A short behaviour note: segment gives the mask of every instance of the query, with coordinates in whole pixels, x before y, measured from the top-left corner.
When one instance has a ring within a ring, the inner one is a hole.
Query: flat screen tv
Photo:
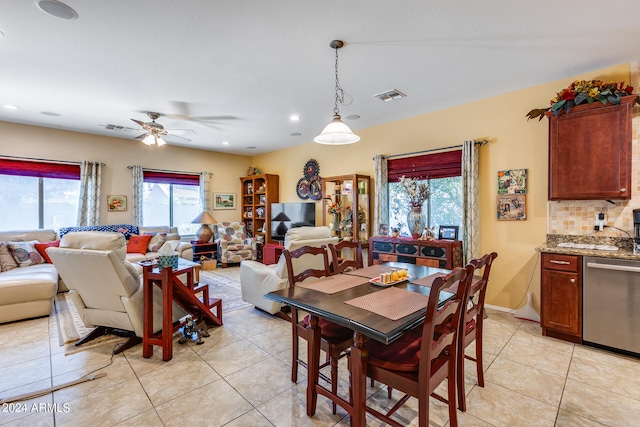
[[[286,232],[292,228],[307,226],[315,226],[315,219],[316,215],[315,210],[316,206],[316,202],[302,202],[298,203],[271,203],[271,240],[284,241]]]

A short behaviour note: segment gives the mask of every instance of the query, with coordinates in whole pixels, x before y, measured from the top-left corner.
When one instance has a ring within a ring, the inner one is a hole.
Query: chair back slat
[[[290,287],[294,287],[296,283],[300,283],[311,277],[315,277],[317,278],[329,276],[329,263],[327,250],[325,244],[320,247],[304,246],[292,251],[285,249],[283,251],[287,268],[289,285]],[[308,268],[301,271],[294,271],[294,265],[293,260],[304,256],[317,256],[322,258],[322,268]]]
[[[480,279],[472,281],[469,297],[474,305],[466,310],[464,318],[464,323],[466,324],[478,315],[484,308],[485,297],[492,265],[493,261],[497,256],[496,251],[485,255],[480,258],[469,261],[474,267],[476,272],[482,270],[483,274]]]
[[[333,275],[343,273],[348,270],[363,268],[364,264],[363,261],[362,248],[359,242],[343,240],[336,244],[329,244],[328,246],[331,254],[332,270]],[[345,257],[343,251],[351,253],[349,258]]]

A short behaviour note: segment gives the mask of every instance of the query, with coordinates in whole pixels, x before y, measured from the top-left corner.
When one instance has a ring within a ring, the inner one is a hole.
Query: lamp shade
[[[199,224],[216,224],[217,220],[211,215],[206,211],[204,211],[196,217],[192,222],[192,223]]]
[[[272,220],[275,221],[291,221],[291,220],[284,212],[280,212],[279,214],[275,216]]]
[[[323,129],[322,133],[314,138],[314,141],[321,144],[334,145],[344,145],[354,143],[359,141],[360,137],[352,132],[350,128],[343,122],[342,122],[339,114],[335,114],[332,121]]]
[[[209,242],[213,236],[213,232],[207,224],[216,224],[217,222],[215,218],[210,215],[207,211],[204,211],[194,219],[192,223],[202,224],[200,228],[197,230],[196,235],[198,241]]]

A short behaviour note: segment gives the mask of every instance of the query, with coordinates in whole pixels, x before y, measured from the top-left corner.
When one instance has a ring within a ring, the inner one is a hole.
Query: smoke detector
[[[396,89],[393,89],[374,95],[373,96],[385,102],[390,102],[394,100],[402,98],[407,96],[405,94]]]

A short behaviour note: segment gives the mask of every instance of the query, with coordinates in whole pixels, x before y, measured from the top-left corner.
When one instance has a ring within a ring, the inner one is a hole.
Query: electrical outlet
[[[602,231],[604,228],[606,224],[606,214],[602,212],[595,214],[595,225],[594,229],[597,231]]]

